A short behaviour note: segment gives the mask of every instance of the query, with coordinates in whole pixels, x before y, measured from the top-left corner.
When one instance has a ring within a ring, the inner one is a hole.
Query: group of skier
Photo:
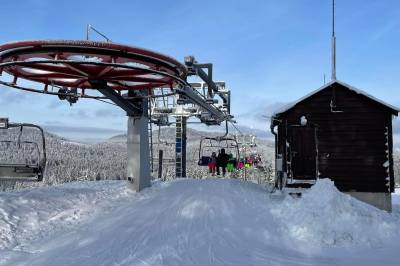
[[[225,176],[229,160],[229,159],[231,155],[226,154],[225,149],[221,149],[218,154],[218,155],[214,152],[212,152],[211,158],[209,164],[208,162],[209,173],[211,173],[214,177],[215,173],[220,176],[220,168],[222,168],[222,172],[223,176]]]
[[[226,153],[225,149],[222,148],[216,155],[216,152],[212,152],[208,165],[209,173],[213,175],[211,176],[218,175],[218,177],[221,173],[220,169],[222,169],[222,175],[225,176],[227,172],[233,172],[236,170],[240,170],[245,168],[248,169],[252,167],[257,167],[258,164],[261,163],[261,156],[257,155],[246,157],[238,161],[231,153],[229,154]]]

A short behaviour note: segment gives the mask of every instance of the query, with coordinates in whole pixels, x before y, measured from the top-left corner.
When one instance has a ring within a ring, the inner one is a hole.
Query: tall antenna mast
[[[336,45],[335,26],[335,0],[332,0],[332,37],[331,41],[332,49],[332,75],[331,77],[332,81],[336,80]]]

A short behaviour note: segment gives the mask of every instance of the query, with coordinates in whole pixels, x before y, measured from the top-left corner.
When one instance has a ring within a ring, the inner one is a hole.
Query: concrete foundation
[[[359,200],[369,204],[383,210],[390,212],[392,211],[392,198],[391,193],[383,193],[363,192],[345,192],[345,193],[350,195]]]

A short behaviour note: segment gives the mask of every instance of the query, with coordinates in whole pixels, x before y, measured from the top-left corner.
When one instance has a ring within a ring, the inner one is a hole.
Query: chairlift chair
[[[227,151],[232,151],[233,149],[237,159],[241,158],[240,157],[239,146],[237,141],[236,138],[228,137],[201,137],[199,151],[199,156],[198,165],[201,166],[208,166],[209,162],[211,161],[211,157],[210,154],[205,154],[206,150],[213,149],[215,149],[215,152],[220,151],[218,150],[224,149]]]
[[[9,123],[8,118],[0,118],[0,129],[7,130],[11,128],[20,128],[19,133],[16,144],[19,149],[23,146],[29,145],[33,146],[36,151],[37,156],[36,160],[25,161],[25,163],[18,162],[16,163],[0,163],[0,180],[9,180],[25,182],[28,181],[42,181],[45,170],[46,164],[46,157],[45,138],[43,129],[37,125],[25,123]],[[23,128],[34,128],[39,130],[41,135],[42,141],[42,152],[40,151],[39,146],[37,142],[27,141],[21,141],[21,137],[23,132]],[[2,140],[0,143],[6,143],[8,145],[16,141]]]

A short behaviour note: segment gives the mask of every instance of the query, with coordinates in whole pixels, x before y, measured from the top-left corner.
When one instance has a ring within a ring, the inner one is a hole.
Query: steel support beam
[[[218,93],[218,87],[214,82],[212,79],[212,64],[194,64],[195,69],[198,76],[206,83],[207,83],[208,89],[208,93],[210,98],[212,98],[211,91],[215,94],[216,93]],[[227,103],[229,98],[222,94],[218,94],[222,99],[224,103]],[[207,68],[208,69],[208,73],[206,73],[203,69],[203,68]]]
[[[129,187],[136,191],[140,191],[145,188],[151,186],[150,156],[149,141],[149,127],[148,100],[145,96],[149,95],[147,91],[142,91],[140,95],[144,98],[133,100],[129,102],[132,106],[136,106],[136,108],[140,108],[140,113],[136,113],[135,115],[128,115],[128,124],[127,147],[128,156],[127,173]],[[133,92],[128,92],[128,96],[140,96],[133,93]]]
[[[142,110],[130,102],[122,96],[116,92],[112,88],[108,86],[106,81],[102,80],[91,80],[90,82],[93,88],[95,88],[101,93],[120,107],[125,111],[126,111],[129,116],[134,116],[139,114],[142,113]]]
[[[143,91],[142,96],[144,97],[130,101],[126,99],[109,87],[105,81],[99,80],[90,81],[91,85],[121,108],[126,111],[128,116],[127,127],[127,174],[128,186],[137,192],[151,185],[151,179],[149,159],[150,154],[149,147],[149,139],[148,124],[149,120],[148,113],[148,99],[143,96],[147,96],[147,91]]]
[[[194,64],[194,67],[197,74],[207,85],[208,89],[208,97],[211,98],[214,96],[212,95],[218,91],[218,90],[217,86],[215,84],[212,79],[212,64]],[[208,73],[207,73],[202,69],[207,67]]]
[[[148,119],[146,115],[143,115],[139,117],[128,116],[127,148],[128,161],[127,162],[127,170],[128,186],[132,189],[136,191],[140,191],[147,187],[151,186],[150,166],[149,159],[149,149],[148,126]]]
[[[194,56],[188,56],[186,57],[185,58],[185,64],[188,70],[188,75],[196,75],[198,76],[207,84],[208,88],[208,93],[207,93],[209,98],[213,98],[214,94],[218,94],[222,99],[224,104],[230,104],[229,99],[230,101],[229,96],[225,95],[224,94],[219,92],[218,86],[216,84],[213,80],[212,72],[213,68],[212,63],[200,64],[195,60]],[[206,68],[208,73],[206,73],[202,68]]]
[[[227,119],[226,115],[221,111],[213,106],[207,103],[203,97],[191,87],[187,86],[188,87],[181,88],[177,88],[176,90],[177,92],[186,96],[195,104],[196,104],[212,115],[219,123]]]

